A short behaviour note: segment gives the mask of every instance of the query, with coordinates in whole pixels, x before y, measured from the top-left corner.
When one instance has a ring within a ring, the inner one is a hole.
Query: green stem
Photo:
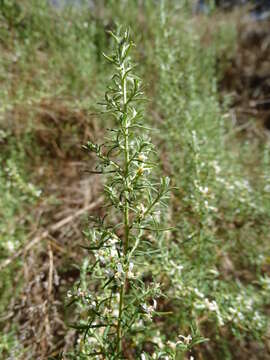
[[[119,310],[118,316],[117,333],[117,353],[119,353],[120,352],[122,347],[121,344],[121,338],[122,334],[121,323],[122,314],[124,303],[124,292],[125,284],[122,284],[120,290]]]
[[[125,116],[126,116],[124,124],[124,169],[125,185],[126,189],[125,193],[125,197],[124,214],[123,213],[124,221],[124,231],[123,252],[125,258],[128,250],[129,236],[130,225],[129,222],[129,206],[127,198],[128,196],[128,192],[127,188],[128,186],[129,164],[129,136],[127,122],[128,118],[127,109],[127,100],[126,77],[122,74],[123,102],[123,108]],[[122,346],[122,329],[121,325],[122,321],[122,314],[124,305],[124,301],[126,285],[126,275],[124,281],[125,282],[121,286],[120,290],[119,309],[118,313],[117,336],[117,353],[121,352]],[[125,69],[123,66],[123,74],[125,74]]]

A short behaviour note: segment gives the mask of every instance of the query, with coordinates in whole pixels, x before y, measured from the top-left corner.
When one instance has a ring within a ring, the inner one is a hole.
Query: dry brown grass
[[[31,170],[37,183],[42,185],[43,194],[40,201],[33,210],[33,224],[25,245],[0,265],[2,270],[11,263],[19,258],[23,265],[16,277],[15,285],[22,278],[23,285],[20,297],[12,301],[7,312],[6,323],[4,331],[8,332],[13,324],[17,324],[20,341],[26,351],[22,359],[47,359],[50,354],[58,353],[59,349],[68,348],[74,340],[74,331],[68,331],[65,322],[65,311],[63,304],[66,290],[71,287],[80,272],[71,264],[80,264],[82,252],[79,247],[83,240],[82,233],[82,218],[91,213],[102,214],[99,176],[86,173],[87,168],[93,166],[91,157],[87,160],[79,145],[88,139],[100,136],[101,130],[97,127],[94,116],[81,111],[70,110],[60,101],[42,103],[33,107],[15,107],[9,115],[9,129],[18,140],[23,136],[30,112],[33,120],[31,129],[32,145],[39,149],[39,155],[30,145],[27,149],[28,154],[32,159]]]

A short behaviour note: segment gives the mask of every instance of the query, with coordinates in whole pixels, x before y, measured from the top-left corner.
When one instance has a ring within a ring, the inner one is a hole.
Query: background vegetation
[[[270,209],[269,140],[259,125],[256,132],[250,132],[246,125],[237,123],[229,107],[233,102],[233,95],[221,93],[219,85],[233,58],[237,56],[237,29],[235,25],[237,15],[228,17],[215,13],[210,17],[192,16],[192,3],[187,1],[122,1],[111,0],[94,2],[90,7],[54,8],[45,1],[0,0],[0,149],[1,170],[0,175],[0,275],[0,357],[4,359],[52,359],[79,346],[79,333],[67,325],[78,318],[78,310],[64,307],[67,292],[80,277],[79,268],[86,254],[80,247],[83,241],[82,230],[88,215],[104,215],[100,177],[85,172],[95,165],[95,159],[80,150],[89,139],[102,143],[105,129],[114,125],[112,120],[99,116],[99,103],[112,71],[101,54],[110,52],[112,41],[105,30],[113,30],[119,25],[130,27],[132,38],[137,45],[133,52],[138,64],[137,71],[143,80],[148,101],[145,106],[145,124],[153,127],[152,138],[158,150],[160,174],[169,175],[176,190],[172,194],[169,208],[160,215],[174,228],[159,239],[164,256],[153,256],[145,268],[145,283],[154,276],[160,283],[165,297],[158,300],[158,310],[170,313],[165,316],[157,316],[146,337],[126,348],[126,358],[140,358],[142,352],[151,359],[154,345],[174,348],[178,335],[208,338],[178,358],[213,359],[270,359],[269,337],[270,259],[269,219]]]

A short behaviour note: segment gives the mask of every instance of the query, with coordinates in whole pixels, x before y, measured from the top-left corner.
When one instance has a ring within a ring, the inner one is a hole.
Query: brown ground
[[[231,106],[234,111],[237,123],[241,125],[243,129],[248,128],[253,132],[258,133],[257,125],[261,126],[270,131],[270,20],[257,22],[245,19],[239,22],[238,29],[238,44],[236,57],[232,59],[231,64],[227,69],[221,84],[221,89],[227,93],[232,94],[232,102]],[[255,127],[253,122],[247,122],[251,119],[258,120]]]
[[[66,332],[62,302],[67,291],[78,277],[79,272],[72,264],[80,264],[81,254],[79,244],[83,242],[82,231],[82,218],[92,213],[98,214],[102,201],[100,193],[100,181],[98,176],[86,174],[86,170],[94,166],[93,159],[89,158],[77,144],[84,143],[90,138],[100,137],[99,130],[95,125],[95,116],[79,112],[68,110],[59,100],[54,103],[43,103],[36,106],[34,122],[34,136],[43,159],[38,159],[37,154],[33,155],[32,171],[36,174],[36,182],[43,190],[42,200],[35,208],[35,222],[32,227],[26,246],[18,251],[14,256],[1,265],[2,268],[20,257],[24,266],[14,279],[14,286],[22,274],[24,281],[23,289],[19,299],[10,304],[7,318],[6,332],[11,328],[13,323],[19,324],[20,341],[27,349],[23,359],[46,359],[50,356],[58,354],[60,349],[66,349],[74,340],[74,331]],[[16,137],[20,136],[21,130],[18,126],[17,118],[27,117],[27,108],[21,108],[10,114],[10,129],[15,124],[13,130]],[[36,149],[28,148],[29,157]],[[76,132],[72,131],[76,126]]]

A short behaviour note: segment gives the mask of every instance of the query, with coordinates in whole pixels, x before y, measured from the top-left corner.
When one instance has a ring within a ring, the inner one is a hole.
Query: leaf
[[[107,60],[111,63],[115,63],[115,60],[104,53],[102,53],[102,54],[106,60]]]

